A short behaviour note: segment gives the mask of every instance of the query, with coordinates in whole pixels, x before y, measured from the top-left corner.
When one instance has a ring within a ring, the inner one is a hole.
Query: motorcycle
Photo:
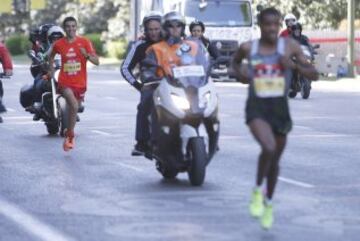
[[[218,150],[218,143],[220,124],[218,118],[218,96],[214,84],[210,78],[211,67],[205,54],[200,51],[194,56],[188,54],[190,46],[185,43],[181,45],[177,53],[181,53],[181,64],[172,68],[173,76],[163,77],[154,91],[153,98],[154,107],[151,117],[151,128],[152,132],[151,153],[146,153],[145,158],[156,160],[156,167],[165,179],[172,179],[176,177],[179,172],[187,172],[192,185],[197,186],[202,185],[204,181],[206,172],[206,167],[209,163],[214,155]],[[163,67],[156,65],[166,76]]]
[[[291,98],[295,98],[298,92],[300,92],[303,99],[308,99],[310,95],[311,87],[311,80],[310,80],[303,76],[297,71],[293,71],[292,79],[290,89],[288,95]],[[319,45],[312,46],[310,45],[301,45],[301,47],[302,51],[308,62],[314,65],[315,55],[318,53],[314,50],[320,47]]]
[[[0,109],[0,113],[3,112],[7,111],[6,110],[5,106],[2,103],[3,94],[4,94],[3,90],[3,86],[2,79],[10,79],[10,76],[9,76],[4,73],[0,73],[0,106],[1,104]],[[3,121],[2,117],[0,115],[0,123],[4,122]]]
[[[46,84],[46,90],[42,93],[40,102],[36,102],[29,108],[24,109],[32,114],[36,114],[44,121],[47,131],[50,135],[55,135],[59,133],[62,136],[64,136],[64,132],[68,125],[68,111],[66,102],[65,98],[60,95],[56,92],[57,81],[61,66],[61,60],[59,55],[55,56],[54,67],[55,70],[54,74]],[[30,51],[29,56],[33,62],[31,69],[35,66],[35,67],[40,66],[44,64],[42,60],[32,51]],[[32,86],[26,86],[22,88],[20,96],[20,101],[24,102],[25,97],[24,96],[31,91]],[[82,113],[84,110],[84,106],[80,105],[78,113]],[[79,121],[79,118],[76,119]]]

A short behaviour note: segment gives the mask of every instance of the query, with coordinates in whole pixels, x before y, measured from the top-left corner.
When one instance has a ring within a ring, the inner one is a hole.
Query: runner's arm
[[[229,75],[231,76],[233,75],[239,82],[244,83],[244,84],[249,83],[248,67],[244,62],[244,61],[247,57],[250,50],[251,45],[250,42],[245,42],[247,43],[243,43],[235,53],[232,59],[231,66],[229,71]]]
[[[9,76],[13,74],[13,66],[10,53],[9,52],[5,46],[0,46],[0,61],[2,65],[5,75]]]
[[[91,62],[93,64],[98,66],[100,64],[99,59],[92,44],[90,40],[87,40],[86,42],[85,49],[81,48],[80,49],[80,50],[85,58]]]

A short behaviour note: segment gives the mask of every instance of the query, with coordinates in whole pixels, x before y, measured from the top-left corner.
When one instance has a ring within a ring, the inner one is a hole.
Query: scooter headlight
[[[180,108],[178,109],[186,110],[190,109],[190,104],[188,100],[186,98],[178,96],[178,95],[172,93],[171,96],[171,98],[176,107]]]

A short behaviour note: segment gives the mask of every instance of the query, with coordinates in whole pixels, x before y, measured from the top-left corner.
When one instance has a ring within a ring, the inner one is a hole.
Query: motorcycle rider
[[[311,47],[311,45],[308,37],[307,36],[302,34],[302,25],[298,22],[294,24],[293,24],[291,28],[291,37],[297,41],[300,45],[303,45]]]
[[[149,63],[154,63],[156,66],[148,67],[144,69],[143,74],[146,78],[162,79],[164,75],[171,79],[173,75],[171,67],[179,66],[181,59],[179,56],[180,49],[185,47],[191,53],[198,51],[204,51],[203,55],[207,55],[206,49],[200,46],[201,44],[198,40],[194,41],[189,39],[184,39],[185,35],[185,22],[181,14],[175,11],[173,11],[164,15],[163,20],[164,40],[152,45],[148,48],[145,61]],[[210,126],[205,123],[207,129],[210,135],[215,135],[215,131]],[[155,134],[151,135],[152,142],[156,142],[157,138]],[[155,124],[152,128],[152,133],[157,133]],[[156,119],[156,114],[151,117]],[[155,119],[152,123],[156,123]],[[161,66],[161,68],[157,67],[157,66]]]
[[[40,46],[39,50],[36,55],[40,59],[41,63],[38,70],[35,74],[34,82],[32,86],[26,86],[22,88],[20,96],[20,101],[23,107],[29,112],[34,113],[33,120],[37,121],[41,119],[40,112],[41,105],[34,105],[35,102],[40,102],[42,94],[48,90],[49,88],[47,80],[50,78],[47,74],[49,70],[49,57],[52,47],[56,40],[60,39],[66,35],[63,30],[60,26],[52,25],[44,25],[39,29],[47,29],[45,36],[40,30],[43,45]],[[48,28],[43,26],[51,26]],[[43,44],[46,42],[46,45]]]
[[[287,14],[286,14],[284,18],[284,22],[286,27],[287,28],[280,33],[280,37],[289,37],[291,34],[291,29],[292,25],[294,25],[297,21],[297,19],[295,15],[291,13]]]
[[[205,26],[203,22],[198,20],[195,20],[191,22],[189,26],[189,30],[191,34],[191,37],[194,38],[198,39],[201,41],[208,51],[210,56],[214,59],[216,59],[220,56],[216,47],[209,39],[204,36],[205,30]]]
[[[11,56],[8,50],[5,45],[0,42],[0,61],[2,65],[3,73],[4,71],[5,76],[11,76],[13,73],[13,66]],[[0,80],[0,114],[6,112],[6,108],[3,103],[2,100],[4,93],[3,85],[1,79]],[[3,121],[2,117],[0,115],[0,123],[4,122]]]
[[[65,99],[67,104],[68,112],[68,129],[65,130],[64,135],[65,136],[63,146],[64,151],[68,151],[74,148],[74,138],[75,136],[74,131],[79,107],[84,98],[87,86],[87,74],[86,65],[88,60],[95,65],[99,65],[99,59],[91,42],[86,38],[77,35],[77,20],[73,17],[66,17],[63,22],[63,27],[67,37],[62,38],[54,43],[50,56],[50,61],[51,76],[54,72],[54,58],[57,53],[61,56],[61,68],[58,81],[58,90]]]
[[[258,22],[260,26],[261,34],[260,39],[247,42],[242,44],[235,54],[232,64],[235,74],[240,82],[249,83],[249,92],[246,107],[246,122],[249,127],[252,134],[261,147],[261,153],[258,160],[258,167],[257,172],[256,185],[253,191],[249,208],[250,214],[254,217],[260,218],[260,222],[263,228],[268,229],[273,225],[273,209],[272,200],[276,185],[279,172],[279,161],[286,144],[287,136],[292,127],[292,123],[289,110],[287,95],[291,80],[291,74],[292,70],[296,70],[308,78],[314,80],[318,79],[318,72],[306,59],[299,44],[294,39],[278,37],[281,15],[279,11],[274,8],[268,8],[261,11]],[[261,190],[261,186],[265,178],[267,182],[265,199]],[[296,63],[291,60],[294,56],[297,61]]]
[[[141,61],[143,61],[146,55],[146,49],[153,44],[161,40],[161,30],[162,14],[158,12],[151,12],[143,18],[142,25],[144,29],[144,37],[134,42],[129,44],[128,51],[126,56],[120,68],[123,78],[131,84],[136,89],[141,93],[140,102],[137,108],[136,131],[135,138],[137,143],[136,143],[132,152],[132,155],[143,155],[148,149],[148,142],[150,138],[150,134],[148,117],[151,111],[152,101],[153,89],[149,88],[143,88],[144,79],[137,80],[133,72],[136,66],[139,65],[141,70]]]

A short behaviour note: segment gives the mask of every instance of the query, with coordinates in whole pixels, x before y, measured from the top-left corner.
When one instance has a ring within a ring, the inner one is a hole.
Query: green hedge
[[[20,55],[25,54],[27,50],[31,48],[31,44],[28,40],[27,36],[18,34],[16,35],[10,36],[5,42],[6,45],[11,55]]]
[[[103,44],[101,40],[101,34],[93,33],[89,34],[86,34],[85,37],[89,39],[92,43],[96,51],[97,55],[102,56],[106,55],[105,54],[105,50]]]
[[[122,40],[115,41],[111,41],[107,43],[107,56],[119,59],[123,59],[125,56],[127,48],[128,43],[127,42],[125,39],[120,39]]]

